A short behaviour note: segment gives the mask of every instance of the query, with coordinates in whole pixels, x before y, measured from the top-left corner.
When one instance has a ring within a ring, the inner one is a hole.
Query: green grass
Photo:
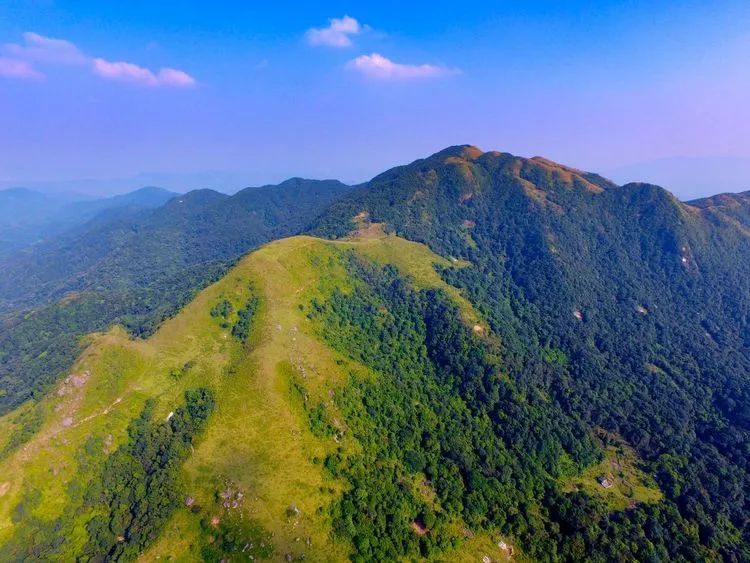
[[[143,555],[143,559],[201,560],[201,546],[212,539],[200,522],[202,518],[228,519],[216,495],[228,485],[243,491],[242,518],[269,534],[276,559],[304,554],[307,560],[346,560],[350,547],[334,540],[327,508],[338,498],[344,484],[326,474],[319,461],[337,448],[352,451],[359,445],[345,435],[341,441],[311,432],[305,402],[323,405],[328,419],[338,419],[329,395],[346,384],[351,369],[365,374],[368,370],[345,359],[317,339],[305,313],[310,300],[328,294],[333,287],[348,289],[347,274],[340,261],[340,251],[350,249],[377,261],[393,263],[420,286],[440,286],[456,299],[467,324],[480,324],[480,318],[457,290],[444,284],[432,265],[449,263],[422,246],[393,236],[377,236],[333,243],[309,237],[295,237],[274,242],[248,255],[223,279],[205,290],[177,316],[169,320],[148,341],[132,340],[118,327],[96,336],[74,366],[72,374],[91,374],[81,387],[61,382],[36,406],[28,404],[0,418],[0,448],[33,408],[41,409],[42,423],[38,433],[0,461],[0,545],[25,530],[12,519],[13,510],[30,491],[42,494],[32,513],[46,522],[75,511],[81,499],[68,485],[95,475],[108,454],[125,441],[128,423],[138,416],[147,398],[157,398],[156,419],[164,418],[182,402],[184,390],[202,385],[212,389],[217,399],[216,408],[183,471],[185,489],[203,509],[195,515],[186,507],[178,509],[159,540]],[[261,300],[247,344],[231,337],[231,326],[251,296],[253,290]],[[86,542],[85,524],[89,514],[77,514],[69,530],[66,555],[73,557]],[[82,466],[80,453],[91,436],[106,444]],[[229,320],[209,312],[224,299],[233,304]],[[291,504],[299,508],[299,515],[288,516]]]
[[[436,558],[436,561],[443,563],[478,563],[482,562],[484,557],[489,557],[491,562],[496,563],[503,563],[511,561],[526,561],[518,552],[517,548],[513,547],[513,557],[508,550],[503,550],[497,545],[500,538],[498,534],[484,533],[480,534],[473,534],[455,548]],[[513,545],[510,541],[506,539],[507,545]]]
[[[454,262],[433,253],[424,245],[406,240],[393,235],[380,234],[350,241],[337,241],[333,244],[346,248],[356,248],[357,252],[381,264],[389,263],[394,265],[411,277],[417,288],[435,287],[444,290],[459,305],[464,321],[468,324],[482,326],[483,330],[487,329],[486,325],[469,302],[458,289],[448,284],[438,275],[435,266],[448,267],[469,267],[468,263],[461,261]]]
[[[611,511],[624,510],[638,503],[654,503],[660,501],[663,495],[652,478],[639,467],[639,460],[635,451],[620,439],[611,435],[607,435],[609,444],[605,446],[605,456],[601,462],[588,468],[582,474],[562,479],[562,489],[568,492],[578,490],[584,491],[592,496],[602,498]],[[612,483],[612,487],[606,488],[599,483],[599,477],[605,477]]]

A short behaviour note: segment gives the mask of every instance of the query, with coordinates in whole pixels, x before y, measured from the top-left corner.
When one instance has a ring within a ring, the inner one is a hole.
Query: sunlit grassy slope
[[[347,275],[339,259],[340,250],[351,249],[376,261],[393,263],[419,286],[443,286],[458,302],[467,323],[480,323],[468,302],[439,278],[432,265],[448,263],[421,245],[391,236],[377,235],[333,243],[303,236],[274,242],[244,258],[225,278],[208,288],[147,341],[133,340],[117,328],[95,337],[72,371],[72,377],[62,382],[36,407],[26,405],[0,419],[0,449],[34,409],[42,416],[41,428],[30,440],[0,460],[0,547],[24,530],[25,522],[18,520],[17,506],[23,501],[35,517],[46,521],[76,512],[82,495],[75,490],[88,475],[96,475],[107,455],[127,439],[127,427],[150,397],[157,399],[156,420],[164,419],[182,403],[184,390],[198,386],[210,387],[218,400],[214,414],[183,469],[185,490],[202,510],[179,509],[159,539],[142,555],[143,561],[172,556],[180,560],[201,559],[200,546],[213,540],[200,521],[237,517],[252,521],[273,548],[275,558],[305,555],[307,560],[345,560],[350,547],[334,541],[327,508],[337,497],[343,484],[324,473],[319,461],[339,444],[312,435],[303,406],[304,396],[324,397],[345,383],[344,366],[350,363],[315,338],[303,306],[333,287],[347,288]],[[248,344],[239,343],[209,310],[226,298],[237,312],[254,291],[262,300]],[[91,514],[76,514],[64,551],[71,556],[81,551],[87,540],[85,524]],[[219,493],[229,488],[244,493],[239,507],[224,508]]]

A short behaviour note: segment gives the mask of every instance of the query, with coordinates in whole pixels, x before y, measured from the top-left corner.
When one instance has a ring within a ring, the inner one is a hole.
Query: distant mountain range
[[[278,185],[244,189],[232,196],[209,190],[196,190],[181,196],[156,188],[145,188],[129,194],[100,200],[68,203],[55,214],[58,222],[75,220],[78,224],[58,236],[8,257],[4,263],[5,272],[0,278],[0,310],[41,304],[61,297],[69,292],[93,289],[130,289],[149,286],[157,279],[163,280],[180,274],[181,269],[230,261],[258,244],[293,233],[305,227],[332,201],[349,188],[337,181],[304,180],[295,178]]]
[[[750,158],[723,156],[674,156],[597,169],[599,173],[619,184],[634,182],[647,182],[665,187],[683,201],[714,195],[717,191],[738,192],[750,190]],[[191,173],[143,173],[128,177],[109,179],[82,179],[62,181],[37,181],[20,184],[32,190],[47,194],[79,194],[79,197],[97,198],[107,194],[127,193],[139,186],[157,186],[181,193],[198,189],[212,189],[223,193],[232,194],[249,185],[248,178],[258,176],[250,171],[243,172],[214,170]],[[13,188],[17,184],[7,181],[0,181],[0,189]]]
[[[172,191],[181,192],[192,191],[198,189],[210,188],[225,193],[233,193],[249,185],[247,179],[250,174],[238,172],[216,171],[204,171],[193,173],[142,173],[126,177],[106,179],[85,179],[17,182],[8,180],[0,181],[0,190],[20,186],[43,193],[53,195],[77,194],[89,198],[111,197],[117,194],[129,193],[139,186],[159,186]]]
[[[78,225],[84,224],[105,210],[122,209],[150,209],[159,207],[178,194],[157,187],[145,187],[130,193],[106,198],[94,198],[71,193],[48,194],[21,188],[13,188],[0,191],[0,253],[19,248],[47,239]]]

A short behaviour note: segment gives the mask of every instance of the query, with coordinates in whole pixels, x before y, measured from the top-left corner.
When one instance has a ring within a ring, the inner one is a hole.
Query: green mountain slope
[[[82,227],[2,261],[0,276],[0,301],[6,313],[0,320],[0,413],[37,392],[68,368],[80,349],[78,339],[86,333],[105,329],[116,321],[135,334],[146,335],[191,299],[198,290],[219,277],[233,261],[249,250],[270,240],[298,233],[307,227],[330,203],[350,188],[338,182],[293,179],[279,185],[245,189],[231,197],[208,190],[196,191],[173,199],[164,206],[152,211],[121,209],[102,214]]]
[[[95,557],[130,559],[141,553],[144,561],[173,556],[181,560],[272,559],[345,560],[371,542],[370,556],[389,558],[406,555],[473,559],[489,551],[498,561],[506,557],[477,522],[471,539],[454,489],[456,476],[448,456],[453,449],[444,425],[488,423],[446,379],[463,375],[438,359],[429,329],[440,323],[488,370],[485,377],[500,377],[495,341],[467,301],[438,277],[434,266],[449,264],[422,246],[393,237],[376,236],[333,243],[307,237],[279,240],[249,255],[146,341],[131,340],[120,328],[96,335],[69,375],[36,406],[26,405],[0,419],[0,475],[0,550],[9,559]],[[380,419],[382,408],[399,408],[406,417],[430,417],[438,448],[394,448],[381,440],[414,440],[400,434],[406,427],[397,418]],[[385,531],[367,517],[352,530],[352,502],[361,503],[364,497],[355,491],[365,491],[391,521]],[[340,307],[379,307],[381,317],[366,335],[356,325],[366,319],[341,314]],[[39,418],[39,429],[23,443],[13,443],[27,419]],[[366,339],[376,337],[379,329],[391,334],[380,349],[371,349]],[[352,490],[364,470],[377,479]],[[442,409],[462,419],[440,421]],[[430,404],[414,403],[418,393]]]
[[[337,237],[364,221],[384,223],[389,231],[425,243],[441,255],[471,262],[472,268],[444,271],[444,278],[462,289],[504,343],[504,359],[518,385],[545,397],[564,414],[581,419],[587,426],[623,437],[650,466],[667,498],[657,511],[638,506],[612,521],[583,506],[570,536],[556,545],[561,553],[607,553],[611,556],[692,560],[716,557],[739,561],[750,556],[750,475],[748,466],[750,375],[750,243],[744,221],[747,198],[741,195],[684,205],[662,188],[645,184],[614,185],[599,177],[536,158],[524,159],[501,153],[485,153],[473,147],[455,147],[376,177],[370,184],[335,203],[313,233]],[[527,548],[542,559],[549,550],[542,537],[555,531],[547,525],[527,538]],[[538,365],[551,362],[557,365],[553,374],[542,372]],[[610,527],[604,536],[595,530]]]

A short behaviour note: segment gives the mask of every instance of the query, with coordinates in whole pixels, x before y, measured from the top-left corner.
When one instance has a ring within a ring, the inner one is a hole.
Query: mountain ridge
[[[147,341],[114,335],[114,348],[91,348],[69,379],[88,371],[93,383],[82,391],[84,410],[69,413],[68,382],[0,419],[10,494],[0,501],[0,543],[23,550],[33,535],[35,554],[113,553],[218,560],[253,546],[252,556],[285,559],[335,553],[334,560],[508,559],[511,553],[529,560],[744,560],[750,557],[750,469],[747,462],[750,422],[750,233],[742,224],[745,195],[686,204],[661,187],[646,183],[614,184],[605,178],[542,159],[456,146],[380,174],[365,185],[342,189],[292,224],[310,235],[275,240],[248,255],[172,318],[143,330],[125,315],[111,315]],[[285,230],[266,218],[299,219],[280,207],[302,195],[292,189],[286,198],[268,192],[264,209],[226,206],[231,199],[208,191],[169,202],[170,224],[194,226],[198,237],[186,245],[202,258],[245,252],[247,244],[216,227],[238,215],[264,227],[269,240]],[[127,478],[110,459],[154,463],[148,456],[141,460],[127,436],[157,436],[184,431],[169,419],[194,397],[213,397],[217,409],[206,415],[207,425],[180,437],[192,447],[177,451],[162,501],[135,471]],[[49,481],[46,457],[23,457],[24,443],[39,452],[52,427],[61,427],[75,442],[48,442],[61,455],[69,486]],[[100,496],[76,496],[74,461],[87,452],[91,482],[128,483]],[[169,509],[152,527],[153,542],[132,530],[144,503]],[[86,445],[83,425],[93,420],[101,441]],[[205,262],[198,261],[190,290],[206,282]],[[25,485],[17,464],[27,464],[33,477]],[[128,412],[110,421],[105,415],[122,405]],[[161,236],[158,241],[173,249],[181,239]],[[14,525],[12,513],[23,514],[28,527]],[[136,264],[144,246],[121,263]],[[108,431],[117,436],[111,450],[106,444]],[[144,223],[137,232],[162,232]],[[243,190],[241,200],[259,192]]]

